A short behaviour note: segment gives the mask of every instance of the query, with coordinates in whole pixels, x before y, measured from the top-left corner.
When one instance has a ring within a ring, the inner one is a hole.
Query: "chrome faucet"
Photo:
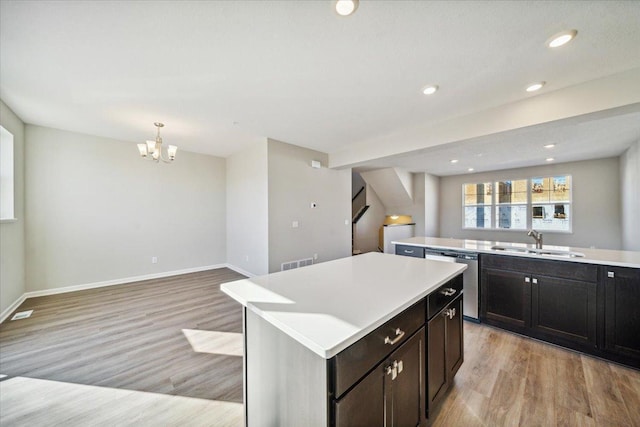
[[[538,249],[542,249],[543,245],[543,235],[535,230],[534,231],[533,229],[528,231],[527,235],[534,238],[534,239],[536,243],[536,248]]]

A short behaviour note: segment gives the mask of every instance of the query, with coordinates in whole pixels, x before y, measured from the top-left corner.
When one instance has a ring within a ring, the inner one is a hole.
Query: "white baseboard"
[[[4,322],[8,316],[28,298],[44,296],[70,292],[89,289],[133,283],[147,280],[167,277],[197,272],[223,268],[227,267],[242,274],[247,274],[226,264],[212,265],[151,274],[111,280],[70,286],[34,291],[24,293],[21,297],[12,304],[0,314],[0,323]]]
[[[238,267],[227,263],[228,264],[225,264],[226,267],[234,271],[250,278],[257,276],[254,274],[249,272],[242,269]]]
[[[0,314],[0,323],[2,323],[8,318],[10,314],[20,306],[26,299],[26,294],[24,294],[21,296],[1,313]]]

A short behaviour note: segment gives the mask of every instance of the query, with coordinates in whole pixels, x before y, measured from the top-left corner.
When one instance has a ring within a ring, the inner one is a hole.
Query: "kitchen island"
[[[352,425],[403,425],[409,420],[415,425],[424,425],[430,405],[436,403],[462,362],[461,281],[462,265],[376,253],[370,253],[224,284],[220,288],[244,306],[245,372],[245,393],[246,425],[309,426]],[[426,370],[434,371],[427,384]],[[426,332],[431,326],[433,333]]]

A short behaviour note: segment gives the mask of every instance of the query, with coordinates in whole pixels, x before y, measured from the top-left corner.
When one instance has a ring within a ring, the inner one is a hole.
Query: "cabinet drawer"
[[[424,258],[424,248],[415,246],[401,245],[396,245],[396,255],[401,255],[422,258]]]
[[[549,260],[536,259],[531,257],[519,257],[515,255],[493,255],[483,254],[481,257],[481,263],[483,268],[489,268],[515,271],[528,274],[542,274],[559,278],[592,282],[597,282],[598,278],[598,269],[597,265],[569,261]]]
[[[460,275],[452,279],[427,296],[427,319],[430,319],[452,301],[459,296],[463,288],[463,277],[460,273]]]
[[[425,323],[425,300],[423,299],[381,326],[335,356],[333,360],[334,367],[333,371],[334,391],[334,398],[339,398],[342,394],[404,342]]]

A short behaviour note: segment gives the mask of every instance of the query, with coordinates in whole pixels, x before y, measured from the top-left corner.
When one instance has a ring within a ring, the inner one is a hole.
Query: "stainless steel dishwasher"
[[[478,277],[478,254],[476,253],[457,251],[429,248],[425,248],[425,258],[450,262],[463,263],[467,265],[467,269],[463,273],[463,315],[466,319],[479,322],[478,312],[479,308]]]

